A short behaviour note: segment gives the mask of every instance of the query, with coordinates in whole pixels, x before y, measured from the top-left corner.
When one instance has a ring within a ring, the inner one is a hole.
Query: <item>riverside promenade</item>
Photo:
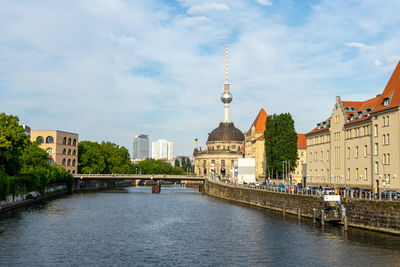
[[[314,214],[314,210],[319,212],[323,209],[324,201],[323,196],[319,195],[311,195],[292,193],[280,192],[264,189],[251,188],[222,182],[214,180],[208,179],[205,182],[205,193],[211,196],[225,199],[245,204],[269,209],[282,212],[283,216],[287,214],[297,215],[299,217],[313,218]],[[346,212],[348,226],[370,230],[400,235],[400,201],[386,201],[369,199],[349,198],[341,198],[341,204]]]

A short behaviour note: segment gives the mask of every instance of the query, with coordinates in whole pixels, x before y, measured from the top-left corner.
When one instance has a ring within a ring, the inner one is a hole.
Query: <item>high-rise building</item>
[[[157,159],[162,159],[171,160],[173,157],[173,142],[172,142],[165,140],[158,140],[154,142],[152,142],[152,158]]]
[[[149,158],[149,139],[148,135],[140,134],[136,134],[133,138],[133,151],[132,158],[135,160],[142,160],[148,158]]]

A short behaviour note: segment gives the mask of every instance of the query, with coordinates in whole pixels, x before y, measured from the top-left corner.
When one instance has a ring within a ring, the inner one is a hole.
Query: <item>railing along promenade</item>
[[[217,179],[207,178],[208,179],[223,185],[233,187],[243,188],[255,190],[274,192],[278,193],[287,194],[306,195],[304,196],[322,197],[327,194],[324,190],[314,189],[310,189],[304,188],[299,190],[299,189],[288,186],[269,184],[263,185],[237,184],[230,182],[225,181],[221,181]],[[363,192],[352,190],[341,190],[336,193],[341,196],[341,199],[356,199],[376,201],[400,201],[400,197],[398,195],[381,193]],[[334,188],[331,189],[334,190]]]

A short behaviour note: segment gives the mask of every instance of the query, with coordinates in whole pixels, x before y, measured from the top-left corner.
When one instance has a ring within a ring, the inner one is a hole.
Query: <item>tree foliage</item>
[[[130,173],[131,169],[130,156],[128,150],[124,147],[120,147],[114,143],[106,142],[99,143],[90,141],[84,141],[79,143],[78,156],[78,160],[79,164],[78,168],[78,172],[85,174],[90,173],[107,174],[116,173],[125,174]]]
[[[281,176],[283,172],[283,161],[290,161],[290,171],[293,171],[296,165],[298,159],[297,150],[297,134],[294,125],[294,121],[289,113],[284,113],[278,115],[274,114],[267,117],[266,124],[266,129],[264,133],[265,143],[266,167],[266,173],[267,177],[276,177],[276,173],[277,171]]]
[[[132,166],[132,173],[136,173],[136,170],[138,170],[138,173],[147,174],[174,174],[181,175],[185,174],[185,172],[182,168],[178,167],[173,167],[168,163],[163,161],[152,159],[147,159],[137,163]]]
[[[25,134],[23,127],[19,124],[19,120],[18,116],[8,115],[4,113],[0,113],[0,170],[4,171],[8,175],[17,175],[22,167],[21,157],[25,149],[30,144],[29,136]]]
[[[0,115],[0,200],[5,200],[8,194],[14,195],[31,191],[37,191],[44,194],[46,188],[50,183],[61,182],[65,182],[67,186],[68,191],[72,192],[73,176],[67,172],[64,168],[48,164],[47,162],[48,154],[39,147],[39,142],[31,142],[29,137],[19,123],[19,117],[2,113]]]

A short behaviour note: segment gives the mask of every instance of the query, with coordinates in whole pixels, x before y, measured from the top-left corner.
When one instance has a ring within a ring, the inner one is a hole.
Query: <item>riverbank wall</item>
[[[301,208],[301,217],[313,218],[313,208],[319,212],[323,207],[323,201],[322,197],[315,196],[291,194],[254,189],[237,187],[232,185],[210,180],[206,180],[205,185],[205,193],[212,196],[234,201],[245,204],[283,212],[291,214],[298,215],[298,209]],[[348,220],[348,226],[400,235],[400,202],[349,199],[343,202]]]

